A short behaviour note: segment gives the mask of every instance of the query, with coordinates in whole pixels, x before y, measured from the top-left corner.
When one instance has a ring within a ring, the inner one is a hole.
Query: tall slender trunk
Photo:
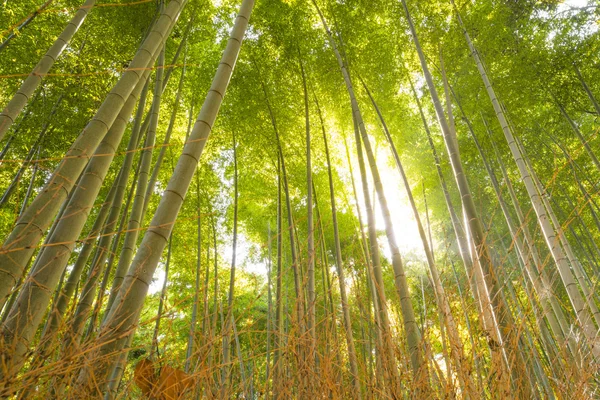
[[[375,290],[376,290],[380,316],[382,343],[382,366],[385,377],[385,381],[389,382],[388,390],[390,397],[399,396],[401,392],[398,370],[396,364],[394,346],[392,340],[392,333],[389,320],[388,311],[388,307],[381,265],[379,248],[374,211],[371,203],[367,178],[367,174],[362,153],[362,148],[356,121],[354,121],[355,135],[355,141],[357,149],[357,156],[359,164],[363,192],[363,196],[367,217],[367,221],[370,250],[372,260]]]
[[[481,157],[491,182],[503,215],[517,251],[519,258],[527,273],[527,277],[531,283],[543,309],[543,315],[547,320],[557,340],[562,344],[566,343],[566,337],[555,316],[551,308],[551,304],[547,299],[546,293],[552,290],[548,283],[543,279],[529,254],[526,248],[525,240],[522,240],[520,232],[522,230],[515,225],[507,205],[500,189],[500,185],[474,132],[468,122],[470,132],[479,153]],[[536,302],[536,298],[531,298],[532,302]],[[531,306],[536,307],[536,303]],[[548,345],[553,345],[553,343],[548,343]]]
[[[451,130],[447,121],[421,46],[418,38],[417,33],[405,0],[401,0],[420,62],[444,138],[451,164],[463,203],[463,208],[467,218],[470,233],[475,245],[475,249],[485,282],[489,290],[490,298],[500,331],[501,344],[505,353],[519,342],[511,312],[500,295],[502,288],[497,278],[495,267],[492,261],[485,235],[482,228],[467,179],[463,169],[455,135]],[[517,355],[514,359],[515,365],[514,369],[509,363],[509,370],[514,381],[518,382],[519,374],[525,371],[525,367]],[[530,390],[526,385],[517,388],[523,390],[522,395],[528,396]],[[509,398],[509,393],[502,393]]]
[[[0,51],[2,51],[17,34],[28,25],[49,6],[54,0],[48,0],[40,6],[17,26],[11,30],[10,34],[6,37],[0,45]]]
[[[237,143],[234,131],[233,133],[233,160],[234,172],[233,183],[234,187],[233,206],[233,226],[232,249],[232,255],[230,271],[230,276],[227,311],[226,324],[222,327],[223,333],[223,354],[221,384],[221,398],[225,398],[228,394],[230,397],[233,393],[228,393],[230,371],[232,367],[230,364],[230,330],[235,326],[236,322],[233,316],[233,307],[235,284],[236,263],[238,230],[238,198],[239,194],[238,187],[238,172]]]
[[[22,164],[9,185],[0,199],[0,206],[4,205],[9,199],[12,194],[17,187],[22,176],[25,171],[30,164],[34,155],[42,144],[42,141],[49,131],[54,129],[50,127],[52,118],[56,113],[65,96],[63,92],[57,99],[46,119],[46,121],[43,125],[35,141],[31,147]]]
[[[365,83],[362,82],[365,89],[379,117],[384,132],[403,182],[412,209],[423,246],[425,252],[438,305],[443,322],[448,331],[450,346],[450,354],[457,370],[458,379],[461,387],[466,396],[470,398],[476,397],[476,393],[468,370],[468,366],[465,362],[462,344],[455,321],[452,315],[449,303],[443,287],[430,245],[418,211],[416,205],[409,182],[403,167],[399,156],[384,118],[380,110]]]
[[[588,155],[594,164],[598,172],[600,172],[600,162],[597,158],[590,146],[588,141],[583,136],[579,128],[566,111],[562,104],[556,100],[556,103],[560,109],[561,113],[568,122],[571,128],[576,135],[579,140],[584,147]]]
[[[342,253],[339,234],[333,177],[326,131],[322,117],[321,110],[315,97],[315,102],[320,120],[321,124],[326,157],[330,196],[334,237],[336,268],[340,290],[340,297],[342,309],[343,320],[351,372],[354,389],[353,394],[356,399],[362,399],[362,391],[359,374],[358,365],[355,347],[352,330],[352,323],[347,296],[345,276],[343,265]]]
[[[347,160],[356,208],[358,218],[361,241],[361,247],[363,255],[363,259],[367,269],[367,279],[373,307],[375,321],[376,347],[376,357],[378,373],[376,377],[376,385],[382,377],[380,373],[387,357],[383,355],[386,350],[383,342],[381,312],[379,304],[379,297],[374,269],[369,250],[362,220],[362,214],[359,203],[349,151],[346,139],[344,137],[344,142]]]
[[[271,248],[271,227],[269,221],[268,226],[268,233],[267,238],[268,242],[267,246],[268,250],[268,257],[266,262],[267,272],[267,318],[266,341],[266,354],[265,377],[265,392],[270,393],[271,352],[272,322],[272,291],[271,284],[272,278],[271,276],[272,272],[271,259],[272,261]]]
[[[236,346],[236,354],[238,358],[240,373],[241,383],[243,391],[243,398],[252,398],[249,394],[250,387],[247,382],[246,375],[245,365],[243,359],[241,351],[241,347],[238,333],[233,314],[232,312],[233,333]]]
[[[576,65],[574,65],[574,69],[581,84],[589,98],[594,107],[596,111],[596,113],[600,115],[600,105],[593,94],[591,90],[585,81],[579,69]]]
[[[499,342],[496,324],[491,314],[490,303],[488,293],[483,280],[477,257],[472,255],[468,235],[454,208],[446,182],[441,167],[441,163],[419,98],[412,82],[409,77],[410,87],[417,105],[428,140],[431,151],[435,161],[436,169],[446,204],[450,217],[460,256],[464,266],[468,282],[482,321],[482,325],[486,333],[492,356],[492,365],[502,368],[502,359],[501,350],[498,345]],[[481,370],[475,347],[473,345],[473,355],[479,374],[478,373],[480,392],[482,393],[483,387]],[[467,313],[465,316],[467,325],[470,324]],[[468,224],[463,225],[468,228]]]
[[[151,163],[158,125],[162,95],[162,85],[164,58],[164,48],[159,57],[158,65],[160,66],[156,72],[154,92],[151,109],[149,115],[149,123],[143,148],[140,158],[140,165],[136,183],[136,189],[125,235],[123,245],[113,279],[111,290],[106,308],[108,312],[112,307],[116,298],[135,253],[136,246],[140,231],[145,215],[147,203],[146,196],[151,193],[149,184]]]
[[[478,355],[474,337],[473,330],[469,316],[469,308],[467,305],[455,266],[453,261],[450,262],[455,280],[461,307],[464,313],[465,323],[468,334],[472,352],[473,362],[475,370],[477,376],[478,392],[481,397],[483,394],[483,373]]]
[[[556,231],[558,239],[565,253],[573,271],[575,278],[579,285],[583,293],[583,297],[588,307],[593,319],[588,321],[593,326],[595,320],[597,326],[600,326],[600,312],[595,302],[595,295],[590,289],[582,265],[574,253],[570,244],[565,235],[562,225],[558,220],[548,199],[550,195],[535,173],[523,146],[517,137],[516,143],[523,157],[524,161],[531,172],[531,176],[536,190],[539,195],[546,212]],[[591,346],[593,351],[596,344],[593,340],[589,345]]]
[[[352,84],[348,70],[339,52],[336,44],[323,16],[314,0],[313,4],[317,9],[324,28],[326,32],[342,73],[351,103],[353,115],[358,125],[361,140],[364,144],[380,206],[384,218],[386,234],[392,254],[392,263],[403,316],[403,321],[411,360],[412,368],[416,381],[423,379],[426,374],[426,367],[422,368],[424,364],[421,348],[421,340],[419,331],[416,321],[407,282],[388,207],[378,169],[365,127]],[[415,387],[420,389],[421,385],[415,382]],[[397,373],[397,369],[393,368],[393,374]]]
[[[213,264],[214,272],[213,303],[213,309],[211,325],[211,331],[210,342],[211,344],[208,356],[208,369],[212,377],[208,381],[204,391],[208,385],[212,395],[216,397],[216,392],[212,381],[214,380],[213,363],[216,339],[217,325],[217,318],[219,313],[218,304],[219,292],[218,269],[218,258],[217,235],[217,228],[215,219],[213,215],[211,215],[211,220],[213,236],[214,266]]]
[[[178,87],[169,123],[162,146],[161,147],[150,177],[148,183],[144,197],[143,210],[147,210],[148,205],[155,187],[160,169],[168,147],[179,107],[183,86],[186,69],[186,58],[184,55],[184,64],[180,78]]]
[[[169,238],[169,243],[167,247],[167,257],[165,265],[164,279],[162,288],[160,293],[158,309],[157,310],[155,325],[153,332],[151,347],[151,357],[160,357],[160,352],[158,338],[160,330],[160,325],[163,314],[164,304],[166,299],[166,295],[169,277],[170,262],[171,256],[172,237]]]
[[[112,276],[112,268],[118,253],[121,235],[125,231],[124,227],[128,219],[130,207],[135,193],[135,188],[141,164],[138,161],[124,206],[123,211],[119,219],[119,224],[111,243],[108,239],[104,242],[104,237],[101,238],[96,250],[100,257],[105,257],[106,250],[110,246],[108,259],[101,285],[97,296],[95,305],[88,326],[86,333],[85,338],[89,337],[95,329],[95,324],[102,307],[104,298],[106,294],[109,280]],[[99,258],[93,262],[102,262]],[[135,147],[139,149],[139,142]]]
[[[288,224],[288,231],[290,239],[290,246],[292,261],[292,269],[294,273],[294,279],[296,298],[296,303],[298,327],[301,334],[304,332],[303,327],[303,293],[299,269],[298,259],[296,249],[295,229],[294,225],[289,188],[285,163],[285,159],[279,132],[274,112],[269,101],[268,94],[263,82],[262,86],[265,97],[265,101],[267,106],[276,138],[276,143],[278,151],[278,155],[280,162],[282,183],[285,196]]]
[[[543,301],[549,302],[562,331],[564,336],[568,336],[568,344],[573,356],[577,359],[580,350],[578,346],[574,341],[575,338],[570,333],[570,328],[558,299],[554,292],[552,285],[553,279],[547,270],[548,266],[542,263],[528,226],[528,222],[524,215],[514,189],[494,140],[490,141],[493,148],[505,183],[509,192],[510,197],[517,216],[520,228],[524,234],[525,242],[528,247],[528,251],[533,260],[533,266],[535,267],[543,286]],[[491,138],[491,133],[486,123],[486,128]],[[560,338],[560,335],[556,337]]]
[[[529,196],[538,220],[544,238],[556,265],[578,320],[581,325],[585,336],[595,358],[600,357],[600,348],[597,344],[597,335],[588,306],[578,289],[576,280],[572,273],[566,256],[560,245],[560,241],[548,218],[547,212],[544,208],[543,203],[532,179],[533,171],[529,171],[524,160],[524,156],[519,149],[510,127],[486,71],[482,61],[468,33],[460,15],[456,9],[456,15],[482,79],[507,142]]]
[[[309,344],[307,351],[308,355],[306,362],[307,373],[311,372],[312,376],[316,376],[315,361],[316,350],[315,313],[316,298],[315,289],[315,257],[314,234],[313,211],[313,196],[312,192],[313,188],[312,177],[311,150],[311,139],[309,109],[309,102],[306,76],[302,61],[300,61],[300,65],[303,85],[305,113],[306,145],[306,163],[307,185],[307,231],[308,235],[307,242],[307,289],[308,295],[307,304],[308,308],[307,317],[307,329]],[[312,381],[311,377],[307,376],[305,379]],[[309,382],[309,387],[314,388]]]
[[[33,70],[23,82],[17,92],[11,99],[0,114],[0,140],[4,137],[9,128],[26,105],[28,101],[44,77],[67,46],[95,4],[96,0],[86,0],[84,4],[80,7],[67,25],[38,63]],[[3,43],[0,50],[5,44]]]
[[[125,368],[125,364],[127,360],[127,355],[124,351],[119,354],[118,360],[113,369],[107,384],[107,388],[106,392],[104,396],[104,400],[112,400],[117,398],[118,389],[121,382],[122,376]],[[133,339],[134,335],[132,334],[127,337],[126,342],[124,348],[128,350],[131,346]]]
[[[206,248],[206,261],[205,274],[203,288],[203,305],[202,328],[202,334],[198,352],[198,360],[195,365],[194,371],[198,368],[208,372],[202,376],[205,380],[203,391],[208,385],[208,378],[209,374],[207,369],[208,363],[208,357],[212,349],[212,328],[210,320],[209,289],[210,268],[211,264],[210,255],[211,248],[209,239]],[[202,392],[198,389],[195,395],[195,399],[198,400]],[[216,254],[214,256],[216,260]]]
[[[520,226],[517,230],[513,222],[500,190],[500,186],[473,131],[470,131],[491,179],[508,226],[528,277],[540,301],[543,312],[543,316],[547,319],[553,334],[561,347],[567,343],[573,357],[577,360],[579,351],[573,337],[569,333],[569,329],[561,308],[553,291],[552,286],[541,264],[536,251],[531,251],[535,248],[531,241],[531,237],[512,186],[503,165],[501,167],[503,178],[509,187],[509,191],[517,216]],[[520,238],[520,232],[523,232],[523,242]]]
[[[285,160],[279,131],[274,112],[269,101],[267,89],[262,81],[261,83],[270,118],[276,138],[276,143],[280,162],[282,182],[286,205],[290,246],[291,261],[294,278],[296,321],[298,338],[303,339],[305,331],[304,316],[304,292],[302,282],[301,271],[296,246],[296,240],[297,236],[295,227]],[[297,346],[296,356],[300,372],[297,377],[299,381],[299,391],[302,396],[306,395],[305,391],[306,385],[306,381],[303,367],[305,360],[305,353],[302,344],[299,342]]]
[[[283,317],[282,266],[282,244],[283,240],[282,211],[282,190],[281,167],[281,161],[278,155],[277,172],[278,191],[277,194],[277,246],[276,255],[277,259],[276,272],[276,293],[275,328],[275,345],[276,349],[274,359],[273,399],[277,400],[279,397],[283,375],[283,330]]]
[[[445,201],[451,220],[456,239],[460,257],[463,262],[473,295],[477,298],[478,294],[477,287],[475,286],[473,277],[474,271],[473,261],[469,252],[469,246],[463,226],[454,208],[446,182],[441,167],[441,162],[434,144],[430,130],[422,108],[421,102],[417,95],[413,82],[409,78],[410,87],[417,105],[424,129],[427,135],[428,142],[434,158],[437,173],[444,196]]]
[[[585,205],[587,205],[588,210],[591,215],[596,227],[596,229],[600,230],[600,220],[597,214],[598,206],[595,201],[581,181],[577,171],[581,171],[581,169],[566,149],[556,138],[552,138],[552,140],[560,149],[565,157],[567,164],[569,165],[572,172],[573,179],[577,185],[580,191],[583,195],[585,200]],[[596,186],[588,180],[588,184],[593,187]],[[585,176],[585,171],[583,171],[583,176]]]
[[[201,241],[202,237],[201,232],[201,220],[200,197],[200,188],[199,169],[196,172],[196,189],[197,227],[197,249],[196,272],[194,294],[191,320],[186,353],[186,358],[184,371],[188,374],[190,370],[191,358],[193,354],[194,344],[195,341],[198,309],[200,286],[201,264],[201,249],[202,251]],[[204,308],[206,310],[207,297],[205,297]],[[208,278],[208,274],[206,274],[206,279]],[[206,280],[204,288],[206,289]],[[202,334],[205,334],[204,329]],[[208,264],[208,257],[207,259],[207,266]],[[203,318],[203,325],[205,321]]]
[[[52,292],[56,287],[75,245],[76,240],[83,228],[122,136],[131,113],[144,84],[145,76],[131,94],[118,119],[111,128],[97,150],[97,154],[110,155],[102,157],[94,157],[90,162],[77,187],[74,191],[65,210],[64,217],[59,221],[46,246],[42,248],[37,258],[36,265],[30,272],[11,311],[9,318],[1,328],[6,347],[12,354],[6,358],[7,370],[0,373],[5,379],[9,379],[22,365],[26,351],[44,314]]]
[[[39,171],[39,167],[38,163],[34,163],[33,169],[31,173],[30,181],[24,198],[20,208],[18,216],[20,216],[26,208],[27,206],[35,185],[38,171]],[[42,146],[38,146],[37,153],[37,158],[39,158],[40,151]]]
[[[8,137],[4,146],[0,152],[0,160],[4,160],[5,157],[10,148],[13,141],[17,136],[20,132],[20,130],[23,125],[29,118],[32,114],[32,111],[38,100],[42,91],[42,88],[38,88],[33,95],[29,103],[26,107],[26,112],[13,129],[13,133]]]
[[[149,285],[150,281],[175,221],[218,112],[236,61],[254,2],[253,0],[243,0],[238,16],[233,26],[231,35],[216,73],[195,125],[176,166],[173,174],[147,231],[112,307],[95,342],[92,344],[95,349],[87,354],[86,359],[90,361],[99,357],[97,361],[82,370],[78,382],[78,389],[83,393],[93,393],[97,388],[89,386],[93,375],[101,387],[106,375],[106,369],[114,357],[109,356],[113,351],[122,347],[123,342],[121,338],[124,332],[132,330],[139,316]],[[167,9],[177,1],[175,0],[168,4]]]
[[[51,175],[44,189],[40,191],[30,206],[25,210],[4,242],[0,251],[0,305],[4,303],[8,294],[23,272],[24,267],[34,251],[38,242],[56,215],[60,207],[74,186],[75,182],[92,157],[96,149],[114,123],[128,99],[148,71],[148,67],[153,65],[163,41],[176,21],[185,0],[175,0],[170,3],[157,21],[131,62],[130,67],[121,77],[100,107],[93,118],[72,145],[59,165]],[[110,157],[97,157],[93,159],[104,159]]]

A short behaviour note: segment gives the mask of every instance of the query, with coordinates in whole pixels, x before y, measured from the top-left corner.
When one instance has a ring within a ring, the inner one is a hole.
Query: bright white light
[[[588,6],[588,0],[565,0],[560,4],[558,6],[558,10],[561,11],[562,9],[575,8],[579,8]]]
[[[152,295],[161,291],[165,280],[164,265],[161,261],[158,265],[156,270],[154,274],[153,280],[150,285],[149,288],[148,295]]]
[[[250,252],[253,246],[258,246],[248,240],[244,234],[240,232],[238,226],[238,233],[236,249],[236,265],[247,273],[259,275],[266,278],[267,276],[267,266],[266,262],[255,262],[251,256],[250,258]],[[228,265],[231,265],[232,249],[232,245],[230,241],[221,249],[220,254],[226,258],[224,262]]]
[[[399,173],[393,160],[391,152],[387,143],[377,143],[375,138],[370,136],[371,145],[375,152],[375,156],[392,221],[395,235],[401,254],[412,253],[416,254],[425,260],[425,255],[415,219],[411,208]],[[367,224],[364,206],[362,186],[358,161],[355,155],[355,147],[354,140],[348,140],[348,144],[351,155],[352,168],[358,197],[365,228]],[[386,229],[377,196],[373,204],[376,211],[376,223],[378,231]],[[347,191],[352,198],[352,190],[350,173],[349,168],[345,167],[337,170],[341,177],[347,184]],[[380,242],[385,256],[391,261],[391,251],[385,236]],[[420,181],[414,177],[408,176],[409,181],[413,189]],[[345,148],[341,145],[338,149],[338,154],[345,154]],[[369,178],[369,189],[372,196],[373,188],[372,179]],[[370,172],[365,153],[365,162],[368,175]],[[335,140],[338,145],[343,144],[343,139]],[[423,224],[425,224],[425,215],[420,215]],[[369,132],[377,128],[367,127]],[[356,208],[352,207],[353,213],[357,213]],[[342,165],[347,165],[345,159]],[[412,194],[416,197],[417,193]]]

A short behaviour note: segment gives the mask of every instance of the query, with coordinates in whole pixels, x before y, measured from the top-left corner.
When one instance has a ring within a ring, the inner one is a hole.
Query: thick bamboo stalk
[[[430,245],[418,211],[416,205],[409,182],[403,167],[399,156],[384,118],[378,106],[365,83],[363,81],[363,85],[379,117],[384,132],[403,182],[415,219],[429,268],[436,298],[441,316],[444,324],[448,331],[450,347],[450,354],[455,365],[456,370],[459,382],[463,392],[468,398],[476,398],[477,396],[474,386],[469,374],[468,366],[465,362],[463,348],[454,317],[452,315],[449,303],[443,287]]]
[[[562,225],[556,216],[550,203],[547,198],[549,195],[544,186],[540,181],[531,164],[523,146],[517,138],[516,143],[531,174],[535,188],[542,202],[548,216],[557,233],[558,239],[565,253],[570,264],[575,278],[578,283],[580,288],[583,293],[583,298],[593,319],[586,322],[594,326],[594,321],[600,328],[600,312],[595,302],[594,294],[590,289],[581,263],[575,255],[570,244],[565,235]],[[597,345],[594,340],[589,343],[593,350]],[[597,338],[597,331],[594,337]]]
[[[49,179],[46,185],[20,217],[0,249],[0,304],[3,304],[8,294],[23,272],[24,267],[34,251],[40,239],[56,215],[61,205],[71,191],[77,179],[117,118],[126,102],[147,70],[153,63],[163,40],[170,30],[186,0],[173,0],[168,6],[144,41],[131,63],[129,68],[121,77],[84,130],[75,141],[59,165]]]
[[[5,349],[11,352],[11,356],[6,358],[6,374],[2,376],[7,380],[19,369],[24,361],[25,352],[40,323],[50,299],[51,293],[55,289],[67,263],[78,237],[84,226],[94,201],[123,134],[127,122],[145,82],[141,81],[131,94],[118,119],[98,148],[99,154],[109,154],[109,156],[93,158],[72,195],[66,208],[64,216],[57,225],[46,246],[41,251],[36,262],[36,267],[32,268],[16,301],[12,308],[8,319],[2,327]]]
[[[99,382],[105,381],[106,369],[112,359],[111,355],[115,349],[122,347],[124,333],[134,328],[138,318],[152,277],[161,254],[166,244],[199,160],[215,120],[237,59],[250,14],[254,4],[254,0],[243,0],[238,16],[233,26],[231,35],[213,80],[213,84],[205,100],[193,130],[176,165],[175,170],[163,195],[154,217],[144,237],[121,288],[96,340],[92,345],[95,350],[88,353],[86,359],[95,362],[82,370],[78,380],[78,389],[83,393],[93,393],[97,390],[95,386],[90,386],[92,376]],[[172,1],[167,7],[168,8],[176,1]]]
[[[9,128],[26,105],[29,100],[44,77],[67,46],[95,4],[96,0],[86,0],[84,4],[79,8],[73,17],[55,41],[21,85],[19,89],[4,108],[0,116],[0,140],[4,137]],[[4,42],[0,49],[4,46]]]
[[[457,184],[463,202],[463,206],[469,225],[469,231],[472,236],[484,280],[489,289],[493,308],[500,331],[502,343],[505,352],[518,342],[517,334],[511,312],[503,301],[500,295],[502,288],[498,281],[487,243],[474,202],[467,178],[464,172],[456,139],[448,124],[424,54],[420,44],[414,24],[405,0],[402,3],[424,75],[442,132]],[[518,376],[525,368],[516,356],[514,368],[509,365],[509,369],[514,381],[518,382]],[[526,385],[519,388],[524,390],[523,395],[528,396],[529,389]]]
[[[600,357],[600,348],[597,344],[597,333],[592,320],[592,316],[585,301],[577,287],[577,281],[570,269],[567,257],[561,247],[559,238],[549,219],[542,200],[536,188],[532,177],[533,171],[528,170],[527,166],[506,118],[504,111],[501,106],[479,55],[467,31],[460,15],[456,10],[457,18],[465,37],[472,56],[475,62],[509,147],[536,214],[544,238],[556,265],[578,320],[595,357]]]
[[[140,163],[139,170],[136,181],[136,189],[125,235],[123,245],[113,279],[112,285],[106,309],[110,310],[112,307],[135,253],[137,242],[140,232],[140,228],[143,224],[146,211],[147,201],[146,196],[151,192],[149,184],[151,163],[158,125],[163,90],[162,89],[164,57],[164,47],[158,61],[159,67],[156,72],[154,94],[151,108],[148,120],[149,120],[148,129],[140,158]]]
[[[109,210],[113,203],[116,191],[116,185],[117,181],[115,180],[97,216],[93,226],[88,236],[89,240],[85,241],[84,245],[73,268],[70,272],[67,280],[64,285],[60,285],[54,298],[52,307],[43,329],[40,341],[36,350],[35,359],[31,365],[38,365],[46,361],[49,351],[53,350],[55,339],[61,327],[64,323],[63,316],[74,292],[75,288],[78,282],[86,262],[79,262],[83,259],[87,260],[93,246],[95,239],[106,226],[105,222],[107,218]],[[64,268],[62,274],[65,274],[66,270]],[[60,283],[64,280],[61,278]]]
[[[544,301],[548,301],[564,335],[568,335],[569,345],[573,356],[577,358],[579,348],[574,341],[573,335],[570,335],[570,328],[562,308],[552,286],[553,279],[551,274],[547,271],[548,265],[543,264],[541,260],[536,246],[528,226],[528,222],[524,215],[514,189],[494,140],[490,140],[503,177],[504,182],[509,192],[510,197],[518,219],[520,229],[523,233],[526,245],[527,245],[529,254],[533,260],[533,264],[541,280],[544,290],[542,297]],[[489,129],[486,123],[487,133],[491,136]]]
[[[527,277],[531,283],[538,299],[531,297],[532,307],[537,307],[536,303],[538,300],[543,310],[542,316],[546,318],[556,339],[562,346],[566,343],[570,345],[575,345],[571,341],[567,342],[567,338],[560,325],[552,309],[549,301],[549,296],[553,296],[551,292],[552,289],[548,282],[540,275],[537,267],[532,263],[533,259],[529,257],[524,238],[521,238],[520,229],[514,223],[495,174],[476,136],[471,127],[470,123],[468,123],[471,135],[492,183],[494,191],[514,244],[517,250],[517,254],[527,273]],[[573,355],[577,354],[575,347],[572,347]],[[554,346],[554,343],[547,343],[548,346]],[[540,324],[545,323],[540,320]]]

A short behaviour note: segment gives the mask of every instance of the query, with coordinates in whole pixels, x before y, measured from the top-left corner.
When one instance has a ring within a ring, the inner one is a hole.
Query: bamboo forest
[[[600,2],[590,0],[0,0],[0,399],[472,399],[600,399],[600,137]]]

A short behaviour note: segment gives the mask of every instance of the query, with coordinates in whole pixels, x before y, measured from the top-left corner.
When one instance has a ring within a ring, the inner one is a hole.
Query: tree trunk
[[[288,223],[288,231],[290,239],[290,246],[292,261],[292,269],[294,273],[294,279],[296,298],[296,314],[299,332],[302,337],[304,331],[303,326],[303,295],[302,284],[299,271],[299,266],[296,248],[296,239],[291,203],[284,156],[278,128],[273,110],[268,99],[266,87],[262,84],[263,91],[265,95],[265,99],[276,138],[276,143],[278,151],[281,169],[281,173],[283,189],[285,195]]]
[[[148,204],[152,196],[166,151],[168,147],[179,107],[183,86],[186,69],[185,56],[184,57],[184,64],[180,78],[178,87],[169,123],[162,146],[161,147],[150,177],[149,179],[144,198],[143,210],[147,210]]]
[[[172,237],[169,238],[169,243],[167,247],[167,259],[165,265],[165,269],[163,285],[160,293],[159,302],[153,334],[150,353],[152,358],[153,358],[155,354],[158,359],[160,356],[160,351],[159,347],[158,338],[160,330],[160,324],[163,313],[164,305],[165,302],[169,276],[169,272],[171,255]]]
[[[237,246],[238,218],[238,175],[237,152],[237,146],[235,132],[233,132],[233,157],[234,175],[233,179],[234,185],[233,210],[233,227],[232,250],[232,258],[230,270],[230,279],[229,286],[226,325],[222,327],[223,343],[222,345],[223,349],[222,374],[221,379],[221,398],[225,398],[234,394],[226,391],[229,384],[230,369],[232,368],[230,358],[230,330],[235,326],[236,322],[233,317],[233,303],[234,299]]]
[[[496,268],[493,264],[486,239],[481,224],[461,161],[456,139],[448,124],[430,72],[405,0],[402,3],[420,61],[420,62],[444,138],[451,164],[463,203],[463,207],[468,221],[469,229],[473,240],[485,283],[488,288],[494,311],[500,331],[501,344],[505,353],[518,343],[518,337],[510,310],[502,300],[501,294],[502,288],[497,278]],[[518,382],[519,374],[525,371],[525,366],[520,364],[518,355],[515,359],[515,369],[509,364],[509,370],[514,381]],[[523,390],[522,395],[528,397],[529,389],[526,385],[518,388]],[[510,393],[502,393],[505,397],[510,397]]]
[[[596,110],[596,113],[600,115],[600,106],[588,85],[586,83],[579,69],[575,64],[574,68],[578,78],[590,100],[593,105],[595,110]]]
[[[544,238],[555,262],[576,315],[595,358],[600,357],[600,346],[596,345],[597,334],[589,311],[585,301],[578,290],[576,281],[571,271],[566,257],[560,245],[560,241],[548,218],[547,213],[532,178],[533,171],[528,171],[523,155],[520,151],[508,123],[476,48],[472,42],[458,11],[456,11],[457,18],[465,37],[495,111],[497,117],[513,157],[516,163],[537,217]]]
[[[316,97],[315,100],[321,124],[324,143],[329,182],[330,196],[334,237],[336,268],[340,290],[340,296],[345,334],[348,351],[348,356],[350,364],[350,369],[354,389],[353,394],[355,399],[362,400],[362,387],[361,389],[356,353],[352,331],[352,323],[348,301],[343,264],[342,253],[339,235],[333,176],[325,128],[320,109]]]
[[[565,119],[567,120],[571,128],[576,135],[579,140],[584,147],[588,155],[594,164],[598,172],[600,172],[600,162],[592,150],[587,140],[583,136],[578,126],[570,117],[567,113],[562,104],[561,105],[557,100],[556,103]]]
[[[173,0],[158,20],[138,51],[129,68],[121,77],[89,123],[73,144],[62,161],[51,176],[44,188],[20,217],[11,233],[7,237],[0,251],[0,305],[4,303],[8,294],[23,272],[24,267],[34,251],[39,240],[56,215],[57,211],[72,189],[76,180],[88,163],[92,155],[119,115],[126,101],[148,71],[147,67],[153,65],[164,37],[168,34],[183,6],[183,0]],[[109,157],[100,157],[95,159],[104,159]]]
[[[311,154],[311,140],[308,91],[307,86],[307,81],[302,60],[300,64],[303,85],[305,114],[306,144],[306,163],[307,185],[307,230],[308,234],[307,243],[307,290],[308,294],[307,305],[308,306],[307,319],[308,346],[307,353],[305,377],[309,381],[308,384],[309,393],[314,393],[315,386],[311,385],[312,380],[310,375],[316,376],[315,361],[316,350],[315,313],[316,298],[315,291],[315,257],[314,234],[313,211],[313,192]]]
[[[379,246],[377,239],[376,223],[373,209],[371,203],[368,185],[366,169],[364,163],[361,143],[358,131],[358,127],[355,120],[355,140],[363,190],[363,196],[367,217],[367,223],[374,278],[374,284],[377,295],[380,316],[382,343],[382,366],[385,376],[385,381],[389,382],[388,390],[390,397],[398,396],[401,392],[398,370],[396,364],[394,348],[388,313],[388,307],[380,259]]]
[[[272,297],[271,280],[272,269],[271,262],[272,258],[271,253],[271,230],[270,223],[268,223],[268,234],[267,236],[268,242],[267,246],[268,250],[268,257],[266,262],[267,272],[267,318],[266,341],[266,354],[265,377],[265,392],[270,393],[270,383],[271,375],[270,377],[271,367],[271,347],[272,325]]]
[[[278,191],[277,196],[277,259],[276,282],[276,299],[275,322],[275,345],[276,349],[274,359],[273,399],[278,400],[280,397],[281,384],[283,379],[283,337],[283,308],[282,275],[282,244],[283,240],[282,209],[282,195],[281,160],[278,155],[277,172]]]
[[[426,374],[426,368],[422,369],[423,361],[420,334],[416,322],[406,279],[388,207],[379,173],[357,101],[347,67],[344,63],[331,33],[322,14],[313,0],[313,3],[317,9],[342,73],[352,106],[352,112],[357,122],[361,138],[364,144],[374,182],[386,227],[386,233],[392,254],[392,261],[397,289],[399,293],[407,342],[411,359],[413,373],[417,382],[423,379]],[[420,388],[420,384],[415,381],[415,388]],[[397,374],[397,370],[393,368],[393,374]],[[372,245],[376,242],[376,237]]]
[[[6,322],[2,328],[6,349],[11,349],[11,356],[6,358],[7,368],[6,373],[0,372],[4,379],[10,379],[18,370],[24,361],[25,353],[42,319],[51,296],[63,272],[78,237],[84,226],[94,201],[123,134],[125,127],[145,81],[145,76],[132,93],[117,120],[113,125],[97,150],[97,154],[110,155],[92,158],[70,199],[63,218],[59,221],[46,246],[41,250],[36,262],[36,267],[32,268]]]
[[[50,69],[61,54],[84,21],[88,14],[95,5],[96,0],[86,0],[84,4],[81,6],[50,48],[34,68],[27,78],[24,80],[16,94],[10,100],[0,115],[0,140],[4,137],[9,128],[26,105],[29,99]],[[6,45],[3,43],[0,49]]]
[[[150,281],[180,208],[218,112],[236,61],[254,2],[253,0],[244,0],[237,18],[232,29],[232,34],[213,80],[213,84],[205,100],[196,123],[179,159],[177,165],[148,229],[112,307],[94,344],[95,349],[87,354],[86,360],[98,360],[81,371],[78,381],[78,389],[83,393],[92,393],[97,389],[91,386],[91,377],[95,377],[101,389],[105,380],[107,368],[113,358],[109,355],[123,344],[123,334],[134,328],[149,286]],[[172,1],[167,7],[167,10],[176,2]]]
[[[406,175],[397,151],[382,114],[364,81],[363,85],[379,117],[384,132],[403,182],[416,222],[426,256],[436,297],[443,322],[448,331],[450,346],[450,353],[456,368],[461,388],[467,397],[472,398],[476,397],[476,393],[471,379],[469,375],[468,366],[465,362],[462,344],[450,307],[447,297],[445,293],[428,239],[419,215],[409,182]]]
[[[202,248],[201,243],[201,219],[200,196],[200,190],[199,169],[196,172],[196,184],[197,196],[196,200],[197,214],[197,249],[196,272],[194,293],[192,313],[186,353],[186,358],[184,370],[188,374],[190,371],[191,358],[193,354],[194,345],[196,333],[195,333],[197,322],[198,307],[200,287],[201,263],[201,252]],[[205,297],[204,308],[206,311],[207,301],[207,297]],[[204,287],[206,290],[207,285],[206,281]],[[206,280],[208,277],[208,272],[206,275]],[[204,329],[202,334],[205,334]],[[207,266],[208,264],[208,257],[207,259]],[[203,319],[204,324],[205,319]]]
[[[575,255],[564,233],[562,226],[558,220],[547,198],[549,194],[535,173],[523,146],[517,137],[516,143],[527,167],[531,173],[531,177],[536,190],[557,234],[559,242],[562,246],[573,271],[575,278],[579,285],[583,293],[583,297],[594,320],[586,320],[593,328],[595,320],[597,326],[600,326],[600,312],[595,302],[595,296],[590,290],[581,264]],[[592,341],[589,345],[594,349],[596,342]]]
[[[22,164],[18,171],[0,199],[0,206],[6,204],[17,186],[24,172],[31,162],[34,155],[42,145],[42,141],[46,134],[54,128],[50,128],[50,123],[52,118],[56,113],[64,97],[64,93],[59,96],[50,112],[46,118],[46,121],[42,127],[39,134],[34,143],[31,147]]]

